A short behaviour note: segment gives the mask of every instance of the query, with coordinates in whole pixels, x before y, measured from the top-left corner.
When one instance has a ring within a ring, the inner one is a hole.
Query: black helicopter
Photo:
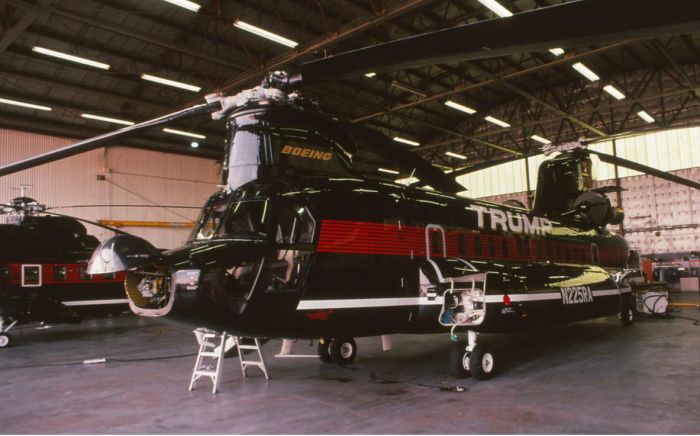
[[[0,214],[6,215],[7,224],[0,224],[0,239],[2,243],[0,251],[0,349],[11,345],[13,338],[9,331],[16,325],[26,323],[79,323],[85,315],[96,314],[129,309],[123,291],[124,272],[92,275],[87,272],[89,257],[101,242],[95,237],[87,233],[86,228],[78,219],[48,212],[46,206],[25,195],[23,185],[23,195],[5,204],[0,204]]]
[[[605,226],[622,222],[623,210],[613,207],[605,194],[615,188],[592,188],[590,151],[581,143],[559,147],[560,155],[541,166],[533,210],[463,198],[455,194],[465,189],[450,176],[372,130],[343,122],[321,112],[297,91],[303,86],[322,80],[442,61],[476,59],[524,52],[603,43],[627,38],[693,32],[700,22],[696,7],[688,1],[677,1],[688,8],[665,8],[650,0],[574,1],[517,15],[505,20],[492,20],[420,35],[303,64],[299,76],[272,72],[261,85],[233,96],[212,95],[202,104],[0,168],[0,176],[102,146],[141,129],[205,113],[226,121],[228,132],[223,190],[209,198],[185,246],[162,253],[143,239],[121,234],[103,243],[92,256],[89,273],[126,272],[125,287],[131,309],[139,315],[168,318],[198,326],[206,326],[246,336],[319,339],[319,358],[341,364],[353,361],[357,352],[353,337],[402,333],[466,332],[468,341],[452,354],[451,365],[456,375],[487,379],[496,373],[494,351],[476,339],[479,332],[509,332],[619,314],[625,326],[634,321],[630,288],[614,280],[611,273],[624,267],[629,252],[625,239],[608,231]],[[699,189],[698,183],[605,154],[594,153],[607,162],[637,169]],[[389,166],[418,181],[409,187],[377,175],[377,168]],[[550,25],[565,10],[577,19],[563,27]],[[596,22],[602,6],[610,19],[603,23]]]

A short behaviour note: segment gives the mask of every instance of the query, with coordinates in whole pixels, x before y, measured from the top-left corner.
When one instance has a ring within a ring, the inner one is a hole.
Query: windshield
[[[208,240],[214,238],[263,238],[267,237],[268,207],[267,200],[259,199],[257,200],[234,201],[229,204],[223,201],[212,204],[204,210],[190,239],[199,240]]]
[[[211,239],[214,235],[220,224],[225,211],[226,211],[227,201],[223,200],[205,207],[190,237],[190,240],[204,240]]]

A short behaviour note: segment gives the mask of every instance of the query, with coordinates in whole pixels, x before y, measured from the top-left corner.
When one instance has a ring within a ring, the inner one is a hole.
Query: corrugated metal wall
[[[212,160],[122,147],[112,147],[108,149],[100,149],[0,178],[0,202],[8,201],[20,193],[16,188],[22,184],[34,185],[28,192],[29,196],[48,206],[65,206],[55,212],[69,214],[90,220],[109,219],[144,221],[174,221],[181,222],[195,219],[199,211],[195,209],[166,209],[155,205],[172,205],[201,207],[208,196],[217,190],[216,184],[220,183],[221,166]],[[70,144],[73,140],[10,130],[0,129],[0,164],[8,163]],[[131,227],[124,230],[145,238],[160,248],[174,248],[186,239],[190,229],[162,228],[143,228]],[[89,231],[102,240],[112,235],[109,231],[88,225]],[[76,205],[148,205],[134,208],[107,206],[91,208],[64,208]],[[98,180],[98,175],[104,175],[106,180]]]

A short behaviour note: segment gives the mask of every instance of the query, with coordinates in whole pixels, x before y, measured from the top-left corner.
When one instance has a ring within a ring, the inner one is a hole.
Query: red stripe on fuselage
[[[543,261],[548,260],[560,262],[589,264],[593,262],[590,243],[567,242],[554,240],[550,238],[536,238],[487,234],[474,231],[445,231],[446,256],[451,257],[467,257],[472,259],[528,261]],[[329,253],[366,254],[426,257],[426,228],[413,226],[355,221],[333,220],[322,220],[317,251]],[[627,252],[619,249],[605,250],[600,246],[600,265],[620,266],[625,261]],[[428,247],[431,257],[443,257],[442,238],[438,229],[428,229]],[[432,233],[437,233],[437,244],[434,245]]]

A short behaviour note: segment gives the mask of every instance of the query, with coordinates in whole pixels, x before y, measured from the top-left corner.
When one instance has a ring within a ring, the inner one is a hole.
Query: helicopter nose
[[[131,235],[118,235],[100,244],[94,252],[88,264],[87,272],[90,274],[101,274],[112,273],[129,269],[149,263],[160,259],[161,257],[159,250],[145,240]]]

